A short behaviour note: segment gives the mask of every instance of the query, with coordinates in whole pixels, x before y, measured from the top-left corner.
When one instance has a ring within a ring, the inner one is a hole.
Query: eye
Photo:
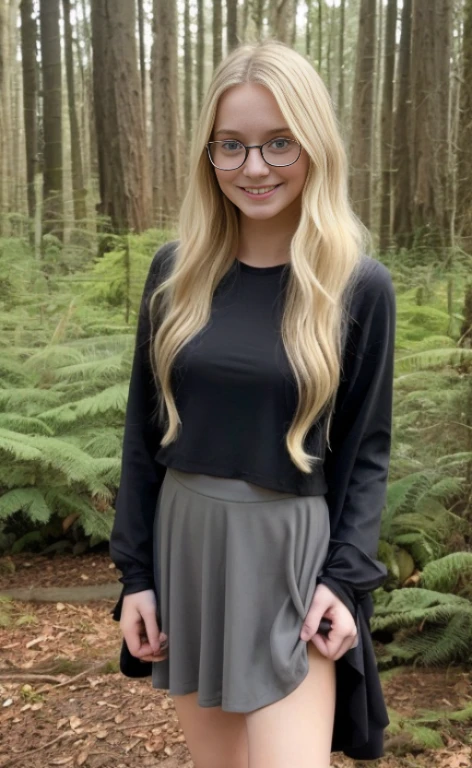
[[[289,146],[290,142],[288,139],[282,138],[275,138],[271,143],[271,145],[277,145],[273,147],[275,148],[273,149],[286,149],[288,145]]]
[[[230,152],[239,150],[243,148],[243,146],[240,142],[233,140],[229,140],[222,142],[221,147],[226,151]]]

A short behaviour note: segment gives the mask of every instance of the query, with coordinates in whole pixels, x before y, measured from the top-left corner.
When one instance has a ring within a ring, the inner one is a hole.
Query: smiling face
[[[282,213],[295,220],[299,217],[301,208],[301,197],[309,167],[309,157],[303,148],[297,161],[291,165],[280,167],[268,165],[262,157],[259,149],[254,148],[249,151],[247,159],[241,167],[230,171],[213,168],[222,193],[240,210],[242,215],[252,219],[267,220]],[[287,125],[274,96],[267,88],[259,84],[248,83],[230,87],[219,99],[211,140],[237,140],[247,145],[262,144],[270,140],[287,138],[296,139]],[[276,185],[276,189],[267,195],[249,195],[244,188],[267,187]],[[276,142],[273,147],[284,147]]]

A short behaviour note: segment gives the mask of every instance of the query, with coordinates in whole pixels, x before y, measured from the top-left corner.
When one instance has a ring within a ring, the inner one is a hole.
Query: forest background
[[[349,156],[349,190],[353,208],[374,236],[375,256],[391,269],[397,296],[393,444],[387,498],[382,520],[379,555],[390,571],[387,583],[374,593],[375,613],[371,623],[380,670],[404,665],[472,664],[472,0],[163,0],[0,0],[0,484],[0,577],[4,584],[15,584],[15,555],[106,553],[120,471],[121,444],[139,300],[152,255],[161,244],[176,237],[177,215],[184,191],[190,138],[213,69],[238,43],[272,37],[283,41],[308,57],[328,85]],[[472,694],[466,715],[472,718]]]

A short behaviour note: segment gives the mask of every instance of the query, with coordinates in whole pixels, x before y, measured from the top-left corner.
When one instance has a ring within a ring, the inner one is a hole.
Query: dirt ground
[[[53,766],[84,766],[88,768],[194,768],[170,697],[163,691],[152,689],[150,677],[135,680],[124,677],[117,669],[121,635],[118,623],[112,620],[110,613],[115,601],[103,600],[86,603],[59,603],[21,602],[2,599],[0,603],[0,768],[49,768]],[[458,665],[439,669],[404,668],[381,677],[388,708],[404,718],[418,717],[423,709],[450,712],[472,706],[472,670]],[[0,589],[27,587],[61,587],[102,584],[116,581],[119,575],[106,554],[95,555],[43,557],[23,554],[0,560]],[[450,721],[445,718],[434,726],[443,746],[433,749],[409,748],[409,742],[400,734],[385,733],[386,753],[383,759],[368,762],[352,761],[338,752],[332,754],[332,768],[470,768],[472,764],[472,721]]]

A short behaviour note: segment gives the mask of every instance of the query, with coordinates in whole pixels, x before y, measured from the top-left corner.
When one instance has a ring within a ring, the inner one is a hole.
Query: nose
[[[260,149],[254,147],[248,150],[248,155],[243,170],[244,174],[248,176],[264,176],[270,173],[270,169],[263,158]]]

